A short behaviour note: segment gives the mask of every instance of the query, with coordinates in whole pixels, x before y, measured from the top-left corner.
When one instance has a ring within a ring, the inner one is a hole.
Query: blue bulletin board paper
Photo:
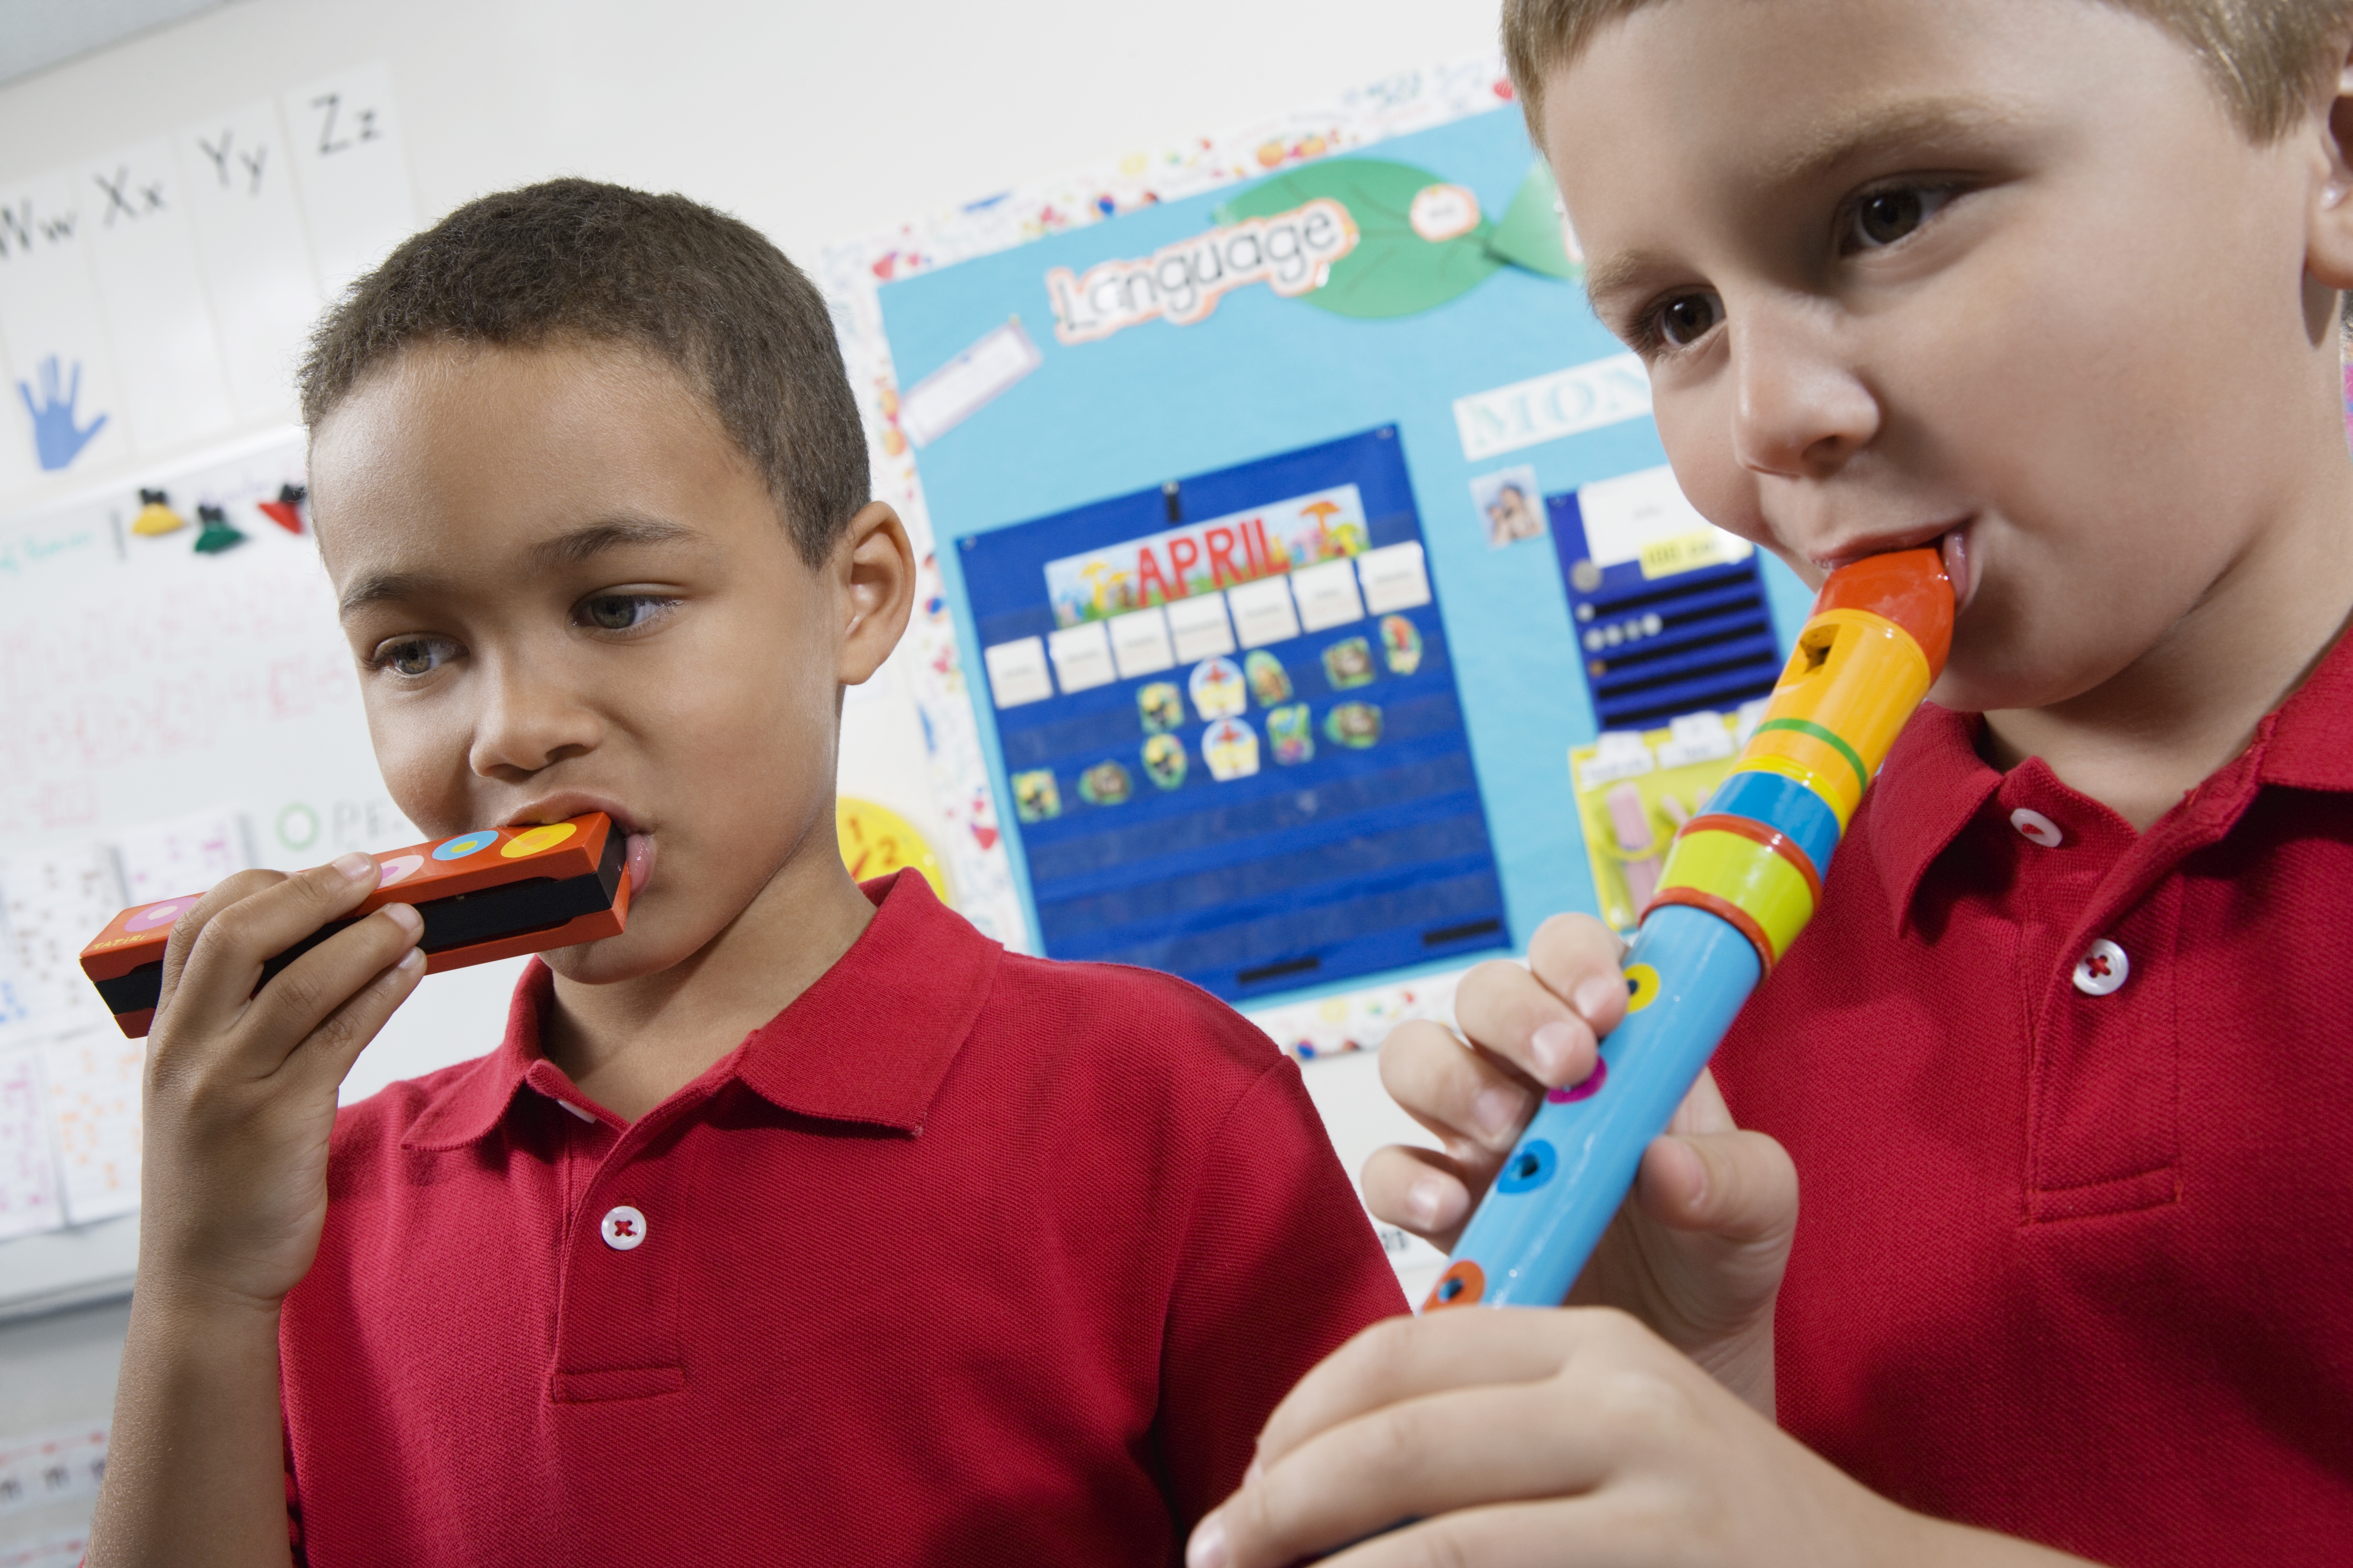
[[[1546,496],[1666,461],[1651,420],[1635,416],[1473,462],[1465,457],[1454,400],[1615,357],[1624,351],[1590,313],[1578,285],[1509,266],[1445,303],[1416,314],[1366,321],[1316,309],[1263,285],[1233,288],[1198,322],[1145,321],[1096,341],[1065,344],[1055,337],[1048,273],[1143,256],[1218,226],[1214,211],[1249,185],[1160,205],[882,285],[878,300],[899,380],[912,385],[1014,318],[1028,322],[1042,359],[1039,367],[922,449],[917,462],[959,643],[965,652],[982,741],[1033,931],[1038,911],[979,651],[994,639],[976,624],[962,541],[1159,486],[1377,429],[1393,429],[1410,484],[1501,886],[1509,940],[1516,949],[1550,913],[1594,908],[1593,883],[1568,789],[1567,753],[1597,733],[1579,647],[1552,545],[1539,538],[1492,548],[1471,484],[1500,468],[1531,466]],[[1533,156],[1518,110],[1508,106],[1377,144],[1377,157],[1419,166],[1472,193],[1485,214],[1500,217],[1529,176]],[[1799,625],[1809,595],[1783,567],[1767,564],[1767,592],[1781,626]]]

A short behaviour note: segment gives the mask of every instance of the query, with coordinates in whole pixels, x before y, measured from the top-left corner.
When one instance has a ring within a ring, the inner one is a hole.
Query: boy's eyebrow
[[[632,514],[625,514],[603,521],[588,524],[533,545],[528,553],[534,565],[543,568],[579,564],[607,550],[678,542],[698,537],[693,530],[674,522]]]
[[[1650,250],[1637,249],[1615,253],[1589,263],[1584,277],[1584,288],[1589,308],[1607,321],[1605,305],[1609,299],[1630,289],[1644,278],[1667,265],[1663,258]]]
[[[1796,148],[1769,161],[1760,173],[1759,185],[1799,184],[1821,177],[1879,145],[1974,135],[2016,125],[2021,117],[2016,110],[1979,97],[1950,95],[1932,98],[1905,98],[1862,104],[1814,128]]]
[[[577,528],[532,545],[526,553],[533,566],[541,570],[579,564],[608,550],[679,542],[701,537],[687,526],[649,517],[627,514]],[[339,598],[339,616],[345,618],[369,605],[417,597],[430,591],[438,582],[431,574],[393,571],[362,574]]]
[[[1983,134],[2016,125],[2021,118],[2015,110],[1977,97],[1947,96],[1925,99],[1910,98],[1862,104],[1812,129],[1795,148],[1770,159],[1746,184],[1766,191],[1806,185],[1831,174],[1877,147]],[[1589,305],[1600,315],[1607,301],[1668,264],[1663,258],[1645,250],[1630,250],[1592,259],[1585,272],[1584,286]]]

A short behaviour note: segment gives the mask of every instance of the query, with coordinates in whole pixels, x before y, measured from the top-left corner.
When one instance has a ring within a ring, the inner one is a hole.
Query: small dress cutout
[[[300,536],[303,530],[302,506],[307,497],[306,487],[290,484],[282,485],[277,500],[258,502],[258,510],[290,533]]]
[[[247,536],[229,523],[222,507],[202,503],[197,510],[202,530],[193,547],[196,552],[206,554],[220,553],[246,542]]]
[[[135,536],[153,537],[172,532],[186,527],[186,520],[170,507],[166,490],[142,489],[138,493],[142,506],[132,521],[131,530]]]

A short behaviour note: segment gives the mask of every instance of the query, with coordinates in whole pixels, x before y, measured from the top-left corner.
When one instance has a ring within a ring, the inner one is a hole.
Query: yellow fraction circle
[[[905,868],[916,869],[925,879],[943,903],[954,904],[944,868],[928,842],[903,816],[881,805],[851,797],[839,797],[837,802],[837,828],[840,853],[854,879],[863,882]]]
[[[553,847],[572,837],[577,831],[575,824],[566,822],[536,826],[518,834],[501,849],[501,858],[524,858]]]
[[[1655,1000],[1661,990],[1661,978],[1653,967],[1646,963],[1635,963],[1624,971],[1629,991],[1627,1010],[1630,1015],[1642,1011]]]

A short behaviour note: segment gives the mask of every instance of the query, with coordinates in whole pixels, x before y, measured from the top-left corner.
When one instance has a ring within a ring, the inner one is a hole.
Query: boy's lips
[[[1954,615],[1957,617],[1967,607],[1973,595],[1975,585],[1967,524],[1946,531],[1939,542],[1944,566],[1954,593]]]
[[[643,898],[654,865],[656,847],[652,836],[645,833],[630,833],[626,837],[625,862],[630,883],[632,902]]]
[[[654,867],[656,849],[653,832],[641,826],[628,809],[607,797],[573,792],[566,792],[534,802],[511,815],[501,826],[517,827],[565,821],[588,813],[601,811],[612,819],[615,829],[624,837],[625,865],[630,878],[632,902],[643,897]]]
[[[1973,558],[1968,546],[1972,518],[1932,527],[1853,539],[1835,551],[1812,556],[1813,563],[1827,573],[1871,556],[1917,548],[1937,548],[1954,591],[1956,616],[1965,610],[1974,593]]]

